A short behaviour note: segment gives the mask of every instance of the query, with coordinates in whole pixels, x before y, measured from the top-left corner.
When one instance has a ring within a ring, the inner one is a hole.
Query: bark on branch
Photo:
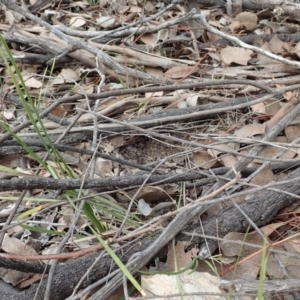
[[[300,167],[282,179],[286,182],[276,187],[280,190],[294,194],[295,197],[276,191],[265,190],[254,197],[250,201],[240,204],[240,208],[259,226],[262,226],[269,222],[278,212],[281,209],[288,206],[295,201],[300,194],[300,182],[298,179],[300,176]],[[198,226],[188,226],[184,228],[178,228],[192,233],[195,232],[215,236],[222,237],[229,232],[236,231],[245,232],[249,225],[238,209],[232,207],[222,211],[216,216],[203,224],[203,231]],[[69,265],[61,266],[56,270],[55,278],[53,286],[53,292],[51,296],[53,300],[61,300],[68,296],[72,292],[73,288],[94,261],[98,254],[96,253],[89,256],[81,258]],[[0,286],[3,299],[14,300],[32,299],[37,287],[33,284],[27,291],[18,292],[2,282]],[[104,277],[111,271],[112,261],[107,255],[99,261],[91,274],[85,282],[84,280],[84,287],[91,283]],[[118,253],[125,263],[132,253],[145,250],[153,244],[158,237],[159,236],[148,237],[137,243],[132,252],[125,255]],[[43,294],[46,283],[43,283],[36,299],[43,299]],[[211,253],[216,249],[217,245],[215,241],[208,241]],[[193,242],[202,245],[204,244],[204,240],[195,236]],[[186,240],[191,238],[183,234],[176,236],[181,240]],[[148,261],[156,254],[153,251],[153,255],[148,255]],[[0,266],[3,265],[3,258],[0,258]],[[162,248],[166,244],[161,244],[157,251]],[[160,254],[166,255],[165,251]],[[117,281],[116,286],[121,283]],[[7,260],[4,265],[7,266]],[[199,206],[194,209],[199,209]]]

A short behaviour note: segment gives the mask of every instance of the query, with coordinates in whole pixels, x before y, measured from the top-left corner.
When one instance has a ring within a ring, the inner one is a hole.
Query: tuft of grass
[[[52,177],[59,180],[62,176],[64,178],[75,179],[79,176],[72,170],[55,147],[44,125],[43,121],[40,117],[36,107],[37,103],[33,100],[20,71],[6,42],[0,33],[0,54],[9,73],[15,89],[20,99],[27,116],[31,123],[38,137],[43,144],[45,149],[57,166],[57,170],[43,160],[23,141],[21,137],[14,133],[13,130],[8,122],[0,120],[2,126],[26,151],[35,162],[39,164],[39,167],[50,173]],[[88,219],[88,223],[98,232],[103,233],[109,228],[108,223],[100,221],[102,216],[109,212],[113,219],[122,222],[127,211],[121,206],[108,200],[104,197],[97,197],[91,196],[90,200],[86,202],[83,209],[85,217]],[[68,190],[63,192],[62,197],[77,211],[77,207],[74,201],[79,199],[86,194],[86,190]],[[127,219],[128,225],[136,227],[140,220],[131,213]],[[19,221],[42,210],[43,207],[38,207],[36,211],[32,210],[28,210],[19,217]],[[22,224],[23,227],[33,231],[38,231],[37,227],[30,226]],[[19,175],[12,169],[7,169],[6,172],[10,172],[13,175]],[[52,234],[60,235],[61,233],[57,231],[51,231]],[[50,72],[53,73],[53,65]],[[99,213],[95,214],[95,208]],[[39,176],[37,174],[32,176]]]
[[[129,271],[119,258],[109,246],[101,237],[97,232],[96,233],[92,227],[91,229],[97,238],[98,240],[120,269],[122,272],[127,278],[135,288],[138,292],[139,291],[145,298],[146,294],[145,292],[137,281]]]
[[[262,254],[262,259],[260,271],[259,284],[258,286],[257,297],[258,300],[263,300],[264,298],[264,283],[266,279],[266,274],[268,259],[267,245],[265,239],[264,242]]]

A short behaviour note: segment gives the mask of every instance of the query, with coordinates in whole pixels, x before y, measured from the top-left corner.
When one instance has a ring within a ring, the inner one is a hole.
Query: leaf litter
[[[37,156],[27,154],[22,147],[1,150],[1,165],[9,168],[0,170],[2,178],[45,177],[87,180],[101,178],[106,179],[130,176],[145,176],[139,166],[146,166],[171,176],[196,171],[208,170],[212,178],[219,180],[211,170],[222,167],[233,168],[248,155],[257,144],[266,146],[257,157],[252,157],[248,167],[263,168],[255,176],[242,179],[249,184],[239,187],[250,194],[238,201],[247,201],[251,196],[251,188],[277,182],[281,177],[271,165],[299,162],[298,141],[300,134],[297,117],[268,144],[262,142],[264,136],[290,111],[298,105],[299,51],[298,19],[289,17],[289,7],[284,5],[279,9],[270,1],[266,11],[259,5],[250,11],[227,7],[208,7],[200,1],[153,2],[147,1],[101,1],[65,2],[53,5],[45,1],[31,1],[28,7],[30,16],[1,0],[2,18],[0,28],[20,71],[25,84],[39,113],[51,106],[51,111],[43,121],[43,126],[53,143],[63,134],[84,132],[83,138],[63,142],[73,147],[101,153],[135,163],[135,167],[102,157],[94,157],[89,154],[76,154],[71,151],[61,153],[64,165],[53,156],[48,157],[41,147],[31,146]],[[152,186],[117,188],[98,197],[96,189],[68,193],[63,190],[58,194],[46,187],[29,189],[13,220],[18,221],[18,214],[32,210],[26,228],[21,226],[7,232],[3,245],[13,244],[11,248],[2,247],[3,252],[18,255],[32,255],[25,248],[41,254],[62,252],[58,246],[62,241],[60,233],[64,234],[71,228],[74,235],[62,248],[64,253],[73,251],[85,236],[85,247],[98,243],[88,227],[93,223],[86,213],[76,219],[75,201],[88,194],[91,215],[98,218],[104,235],[113,236],[122,227],[124,235],[157,217],[163,220],[165,215],[194,201],[208,190],[210,186],[201,186],[201,182],[195,181],[184,184],[158,183]],[[297,211],[296,205],[284,222],[273,221],[258,232],[228,234],[220,244],[220,260],[210,272],[226,279],[231,276],[233,267],[238,278],[258,280],[262,262],[261,248],[267,239],[269,248],[282,251],[280,258],[287,273],[282,273],[272,252],[267,263],[266,274],[271,278],[281,279],[287,276],[298,279],[297,262],[291,258],[299,253],[297,230]],[[15,67],[6,65],[2,56],[1,65],[1,122],[15,129],[28,119],[9,70],[17,75]],[[21,190],[1,191],[1,219],[4,223],[11,211],[6,209],[20,196]],[[40,141],[33,127],[27,125],[18,131],[17,135],[27,143]],[[28,278],[28,274],[23,277],[10,270],[3,270],[2,280],[16,285]],[[190,253],[182,250],[178,241],[177,259],[171,261],[191,261]],[[44,159],[49,168],[35,173],[40,166],[37,157]],[[218,205],[206,212],[207,219],[223,208]],[[61,203],[48,214],[46,209],[51,201]],[[120,226],[127,210],[130,220],[125,226]],[[230,36],[236,37],[239,42],[230,42]],[[205,17],[207,24],[202,23],[199,14]],[[186,294],[194,290],[189,285]],[[176,138],[176,142],[169,140],[170,136]],[[227,207],[233,204],[229,201],[225,201]],[[3,126],[2,137],[7,130]],[[218,31],[208,30],[211,26]],[[13,249],[21,249],[21,254]],[[17,83],[23,89],[22,82]]]

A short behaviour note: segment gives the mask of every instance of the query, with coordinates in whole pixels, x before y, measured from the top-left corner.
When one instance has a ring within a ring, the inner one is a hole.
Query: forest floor
[[[300,100],[300,63],[299,4],[288,2],[279,6],[273,1],[262,1],[256,5],[245,0],[224,6],[222,1],[193,1],[102,0],[18,1],[0,0],[1,35],[0,60],[0,219],[1,223],[0,288],[6,299],[68,299],[117,299],[176,294],[177,298],[203,294],[206,298],[259,299],[297,299],[300,255],[298,225],[300,186],[299,180]],[[93,271],[90,265],[95,259],[99,260]],[[142,268],[148,275],[137,273]]]

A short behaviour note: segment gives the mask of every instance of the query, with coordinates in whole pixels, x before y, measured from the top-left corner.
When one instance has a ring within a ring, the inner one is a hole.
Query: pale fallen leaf
[[[295,140],[300,137],[300,124],[296,125],[287,126],[284,131],[287,139],[287,142],[290,143],[294,141]]]
[[[23,255],[35,255],[37,254],[35,250],[17,238],[8,236],[6,233],[3,241],[2,248],[5,252],[14,254]]]
[[[289,52],[292,51],[291,46],[291,44],[287,42],[284,42],[279,39],[277,35],[273,35],[273,36],[269,42],[269,46],[272,53],[279,54],[281,54],[285,52]]]
[[[219,145],[214,145],[214,149],[209,149],[207,150],[208,154],[212,156],[212,157],[219,158],[217,157],[221,154],[229,154],[227,153],[232,152],[236,150],[230,145],[226,144],[217,144]],[[234,144],[233,142],[233,146],[235,146]]]
[[[270,145],[269,145],[261,152],[260,156],[269,158],[273,157],[283,150],[283,148]],[[282,155],[279,157],[282,159],[292,159],[296,154],[295,152],[286,148],[287,151]],[[273,139],[274,142],[283,143],[287,143],[287,140],[285,136],[279,136]],[[253,161],[256,162],[256,160]]]
[[[268,167],[260,171],[255,177],[251,179],[251,183],[262,186],[269,183],[277,181],[276,180],[276,178],[274,174],[270,168]]]
[[[137,198],[142,198],[147,202],[159,201],[164,200],[170,198],[170,197],[166,191],[160,187],[158,186],[144,186],[140,191],[137,196]]]
[[[96,163],[95,174],[96,174],[101,177],[105,177],[114,175],[113,174],[112,169],[112,162],[111,160],[107,160],[99,157],[96,159]]]
[[[234,33],[240,29],[241,27],[242,29],[242,26],[240,22],[236,20],[231,21],[233,22],[227,27],[232,31],[230,32]]]
[[[29,78],[29,79],[25,81],[25,85],[30,88],[37,88],[37,89],[41,88],[43,84],[38,80],[33,77]]]
[[[164,93],[161,91],[157,91],[159,92],[149,92],[145,93],[145,96],[146,98],[157,97],[163,96]]]
[[[247,245],[243,245],[234,242],[238,241],[243,242],[250,244],[259,245],[263,246],[264,242],[260,234],[255,231],[253,232],[247,233],[231,232],[225,235],[222,242],[220,244],[223,254],[230,257],[233,256],[245,257],[249,255],[258,251],[258,248],[252,247]],[[265,226],[260,229],[263,234],[267,237],[280,227],[284,225],[283,221],[269,225]]]
[[[197,166],[204,169],[209,169],[214,166],[217,162],[215,158],[208,154],[207,151],[199,151],[193,153],[193,163]]]
[[[198,105],[198,95],[194,95],[192,96],[187,98],[186,101],[186,102],[189,107],[193,107]]]
[[[173,297],[171,299],[170,296],[174,294],[178,294],[182,293],[186,295],[190,293],[195,293],[199,292],[203,293],[207,292],[208,293],[205,297],[205,300],[214,300],[217,298],[214,296],[210,296],[209,293],[216,293],[225,295],[223,296],[218,296],[218,299],[223,300],[227,299],[225,292],[219,289],[220,282],[219,278],[208,273],[193,272],[193,274],[189,270],[185,272],[176,276],[171,276],[163,274],[149,275],[141,277],[141,283],[142,287],[145,291],[147,296],[153,297],[153,295],[160,295],[159,298],[160,300],[177,299]],[[193,297],[183,297],[185,298],[196,299],[194,295]],[[178,280],[180,280],[180,285],[178,284]]]
[[[14,286],[15,286],[22,281],[30,277],[31,275],[30,273],[20,272],[21,271],[12,270],[4,268],[0,268],[0,277],[4,282],[12,284]]]
[[[288,101],[292,101],[290,100],[294,99],[295,96],[297,92],[295,91],[289,91],[287,92],[286,92],[282,94],[284,98]],[[284,85],[276,84],[277,89],[278,88],[280,88],[284,87]]]
[[[266,56],[259,53],[257,54],[256,63],[258,65],[269,65],[273,66],[274,64],[274,59],[272,59]],[[270,47],[268,42],[264,41],[264,43],[259,47],[263,50],[267,50],[265,51],[271,52]]]
[[[268,275],[272,277],[278,279],[286,277],[282,272],[281,268],[278,264],[278,259],[280,259],[281,264],[285,269],[287,271],[288,275],[294,278],[300,279],[299,268],[300,270],[300,262],[298,258],[293,256],[293,254],[299,255],[299,243],[296,241],[300,239],[296,236],[295,239],[285,241],[280,245],[272,247],[275,251],[277,250],[285,252],[287,255],[277,253],[277,259],[274,259],[272,254],[268,259],[267,269],[266,270]]]
[[[239,264],[235,263],[237,265],[234,269],[234,274],[235,278],[243,279],[246,280],[255,280],[258,276],[261,265],[262,258],[261,254],[256,254]],[[226,274],[222,276],[223,281],[224,280],[232,280],[232,274],[231,272],[227,272]]]
[[[115,136],[111,138],[108,138],[107,140],[108,142],[104,149],[106,153],[109,153],[113,151],[113,150],[122,146],[125,144],[125,140],[123,135],[117,135],[119,136]]]
[[[286,148],[281,146],[278,147],[274,145],[268,145],[260,154],[261,157],[268,158],[272,158],[278,155],[283,149],[287,150],[284,154],[279,157],[282,159],[290,159],[294,158],[297,154],[297,153],[294,149],[290,148]],[[287,143],[286,137],[284,136],[279,136],[274,139],[274,142],[283,143]],[[252,147],[248,149],[241,150],[241,153],[246,154],[248,154]],[[258,159],[254,159],[252,163],[257,163],[261,164],[263,160]]]
[[[198,251],[198,249],[194,248],[188,251],[186,251],[186,247],[190,245],[190,242],[184,241],[177,241],[175,248],[170,242],[168,245],[168,254],[166,264],[166,269],[171,272],[175,270],[176,268],[181,269],[186,267],[191,261],[192,257],[197,257]]]
[[[151,1],[147,1],[144,6],[145,11],[149,12],[153,12],[155,10],[155,6]]]
[[[21,283],[18,286],[18,288],[23,289],[30,286],[34,283],[41,280],[41,279],[43,275],[39,274],[35,274],[26,280],[23,279]]]
[[[188,106],[185,100],[183,101],[178,102],[177,107],[181,109],[183,108],[187,108]]]
[[[140,39],[144,44],[153,48],[157,45],[158,39],[158,35],[155,33],[145,33],[147,34],[143,34],[140,38]]]
[[[65,229],[70,227],[74,219],[75,214],[73,208],[69,206],[63,206],[59,213],[61,216],[58,220],[59,225],[57,227],[58,231],[59,231],[63,232]]]
[[[77,10],[78,8],[79,7],[84,10],[86,7],[90,5],[88,2],[89,1],[78,1],[74,2],[70,2],[68,5],[71,7],[76,7]],[[108,1],[104,0],[101,0],[100,3],[105,2],[105,3]]]
[[[234,135],[238,137],[251,138],[255,136],[256,135],[264,135],[265,133],[265,124],[261,124],[260,123],[256,124],[250,124],[246,125],[239,129],[235,131]]]
[[[86,24],[86,20],[82,19],[84,18],[76,17],[72,17],[69,22],[70,26],[73,27],[80,27]]]
[[[238,14],[237,14],[234,20],[238,22],[240,27],[238,28],[243,29],[249,31],[253,31],[256,27],[257,26],[258,18],[255,13],[249,12],[242,12]]]
[[[3,117],[7,120],[11,120],[15,118],[14,113],[10,111],[3,111],[2,113]]]
[[[235,165],[238,161],[237,157],[233,155],[229,154],[224,154],[226,155],[222,155],[219,157],[219,161],[221,161],[224,166],[227,167],[231,168],[231,167],[235,166]]]
[[[75,81],[76,81],[80,80],[80,76],[77,73],[77,72],[71,69],[67,68],[63,69],[61,71],[52,82],[53,85],[57,84],[72,83]]]
[[[163,70],[161,68],[155,67],[145,67],[146,73],[154,76],[163,76]]]
[[[138,204],[138,211],[145,216],[149,216],[151,214],[152,210],[149,204],[144,201],[146,200],[142,199],[139,199]]]
[[[279,109],[281,108],[280,101],[277,100],[279,99],[271,99],[251,106],[252,111],[258,113],[273,115],[278,112]]]
[[[142,12],[142,8],[137,6],[131,6],[130,8],[130,12],[134,12],[138,13]]]
[[[224,63],[226,63],[227,65],[231,65],[229,64],[234,63],[242,65],[247,65],[248,62],[251,58],[252,53],[253,55],[253,51],[246,49],[241,48],[239,47],[235,47],[227,46],[220,51],[221,57]]]
[[[198,67],[192,66],[175,66],[171,68],[164,73],[164,76],[168,78],[175,78],[173,79],[179,78],[183,78],[187,77],[192,74],[198,72]]]
[[[210,42],[214,42],[220,39],[221,38],[217,35],[213,33],[209,32],[206,33],[208,38]]]
[[[115,19],[114,17],[106,16],[102,16],[97,19],[96,18],[96,23],[100,25],[100,26],[104,28],[108,28],[114,25],[115,23]]]
[[[295,47],[291,50],[291,53],[293,53],[297,55],[299,59],[300,57],[300,42],[298,42]]]
[[[262,102],[260,103],[258,103],[251,106],[252,111],[258,113],[262,114],[266,114],[266,107],[264,103]]]

